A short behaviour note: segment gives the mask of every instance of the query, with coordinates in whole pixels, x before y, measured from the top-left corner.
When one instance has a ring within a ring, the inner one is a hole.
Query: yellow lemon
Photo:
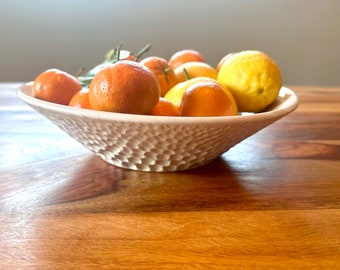
[[[230,90],[236,101],[239,111],[250,112],[259,112],[264,110],[268,106],[275,101],[282,86],[282,79],[279,67],[274,60],[264,53],[259,51],[248,50],[232,54],[223,61],[218,73],[217,81]]]
[[[181,65],[174,69],[177,79],[178,82],[182,82],[186,80],[186,78],[183,70],[185,69],[187,72],[190,79],[192,79],[196,77],[208,77],[213,79],[217,79],[217,71],[213,67],[208,64],[204,62],[201,62],[196,61],[192,62],[188,62]]]
[[[168,100],[172,103],[178,108],[179,108],[182,100],[183,95],[188,88],[192,85],[198,82],[204,82],[208,81],[216,82],[216,80],[208,77],[198,77],[178,83],[174,86],[165,94],[164,98]]]

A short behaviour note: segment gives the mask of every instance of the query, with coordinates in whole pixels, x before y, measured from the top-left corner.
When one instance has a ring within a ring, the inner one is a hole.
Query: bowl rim
[[[293,111],[297,108],[299,102],[298,97],[292,90],[284,86],[281,87],[277,101],[272,105],[268,107],[266,111],[258,113],[241,113],[240,115],[232,116],[205,116],[201,117],[179,116],[160,116],[148,115],[132,114],[111,112],[99,111],[68,106],[54,103],[35,98],[32,93],[33,80],[31,81],[20,85],[17,89],[17,96],[28,105],[46,110],[82,117],[90,118],[99,120],[133,122],[145,122],[157,124],[202,124],[206,123],[245,122],[261,120],[278,117],[289,113]]]

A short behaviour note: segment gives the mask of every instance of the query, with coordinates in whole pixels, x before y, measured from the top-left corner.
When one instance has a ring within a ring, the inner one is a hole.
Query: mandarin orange
[[[72,75],[58,69],[48,69],[37,76],[34,81],[32,89],[33,91],[33,96],[39,99],[59,104],[68,105],[70,101],[74,94],[81,90],[81,85],[77,78]]]
[[[87,109],[91,109],[91,106],[89,102],[89,90],[88,88],[84,88],[76,93],[71,99],[68,105],[74,107],[82,108]]]
[[[199,62],[195,61],[197,62],[188,62],[181,65],[177,67],[174,71],[176,75],[177,79],[178,82],[182,82],[187,80],[184,70],[185,69],[190,79],[192,79],[196,77],[208,77],[213,79],[217,79],[218,74],[216,70],[210,65],[204,62]]]
[[[207,81],[212,81],[216,82],[217,81],[208,77],[195,77],[197,78],[190,79],[183,82],[180,82],[170,89],[164,97],[165,98],[175,105],[178,109],[180,106],[180,105],[183,95],[190,86],[198,82]]]
[[[192,61],[199,62],[205,62],[205,60],[201,54],[198,51],[190,49],[185,49],[177,52],[172,55],[169,61],[169,64],[172,68],[174,70],[179,66],[185,63],[190,62],[194,62]]]
[[[180,116],[231,116],[237,114],[237,109],[235,101],[233,99],[232,95],[228,95],[225,88],[217,82],[199,82],[190,86],[184,94],[182,98],[181,104],[179,110]]]
[[[172,103],[168,100],[163,97],[160,97],[159,101],[152,111],[151,114],[152,115],[165,116],[179,116],[179,111],[177,107]]]
[[[177,79],[176,75],[173,70],[165,59],[160,57],[155,56],[151,56],[144,59],[139,63],[141,63],[150,69],[157,77],[160,85],[161,93],[162,98],[169,90],[171,88],[176,84],[177,84]]]
[[[89,99],[91,108],[95,110],[136,114],[150,114],[153,108],[157,105],[160,95],[160,88],[158,80],[152,71],[141,63],[127,60],[121,60],[99,71],[94,77],[89,88]]]

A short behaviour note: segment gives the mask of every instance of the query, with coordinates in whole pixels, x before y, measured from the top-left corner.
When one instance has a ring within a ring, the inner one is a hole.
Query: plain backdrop
[[[0,82],[23,81],[33,80],[39,73],[48,68],[58,68],[74,74],[82,67],[92,67],[102,61],[107,51],[123,42],[123,48],[136,52],[148,43],[152,43],[152,50],[144,56],[158,55],[167,59],[176,51],[187,48],[199,50],[209,64],[216,66],[219,60],[228,53],[248,49],[262,50],[276,60],[281,69],[285,85],[320,85],[329,86],[340,85],[340,0],[180,0],[28,0],[0,0]]]

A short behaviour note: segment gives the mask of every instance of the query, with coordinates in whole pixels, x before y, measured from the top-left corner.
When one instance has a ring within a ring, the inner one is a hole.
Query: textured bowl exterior
[[[31,83],[21,86],[18,90],[18,96],[29,105],[79,142],[109,163],[119,167],[135,170],[160,172],[179,171],[191,169],[207,164],[238,143],[279,119],[294,110],[298,104],[298,100],[294,92],[286,88],[281,89],[279,98],[269,111],[263,113],[224,117],[176,117],[137,115],[103,112],[75,108],[51,103],[36,99],[32,96]]]

